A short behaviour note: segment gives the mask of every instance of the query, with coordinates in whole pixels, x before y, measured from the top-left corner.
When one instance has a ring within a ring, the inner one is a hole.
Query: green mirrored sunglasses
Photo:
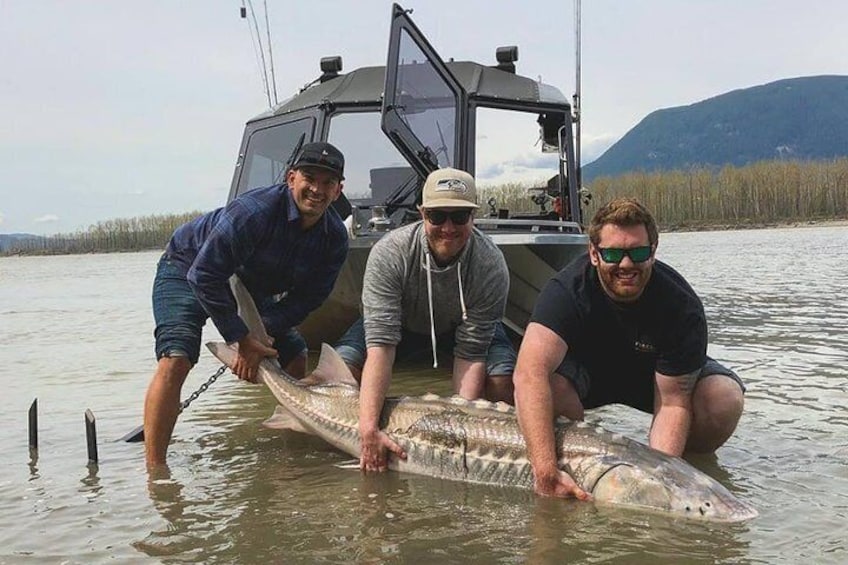
[[[621,262],[626,254],[634,263],[641,263],[646,261],[652,256],[652,246],[641,246],[633,248],[604,248],[596,247],[602,260],[607,263],[613,263],[617,264]]]

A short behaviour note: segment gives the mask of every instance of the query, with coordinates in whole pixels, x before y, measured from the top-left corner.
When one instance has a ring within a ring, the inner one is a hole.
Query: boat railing
[[[494,218],[475,218],[474,225],[482,230],[515,229],[522,229],[526,231],[556,231],[576,233],[582,233],[582,228],[577,222],[558,220],[524,219]]]

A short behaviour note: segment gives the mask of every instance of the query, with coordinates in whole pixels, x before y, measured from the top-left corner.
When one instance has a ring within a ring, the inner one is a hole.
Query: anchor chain
[[[226,371],[227,367],[226,365],[222,365],[214,374],[185,400],[180,404],[180,413],[184,410],[205,391]]]

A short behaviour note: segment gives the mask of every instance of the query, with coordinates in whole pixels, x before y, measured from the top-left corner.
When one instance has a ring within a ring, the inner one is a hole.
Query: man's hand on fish
[[[378,472],[383,472],[387,470],[387,451],[391,452],[401,459],[405,460],[407,456],[403,449],[386,434],[378,429],[371,432],[361,434],[361,444],[360,467],[363,472],[375,471]]]
[[[233,373],[237,375],[239,379],[245,380],[253,383],[257,383],[257,371],[259,364],[264,357],[277,357],[278,351],[264,344],[250,335],[247,335],[238,342],[238,354],[234,364],[231,369]]]
[[[591,495],[580,488],[569,474],[563,471],[558,470],[553,473],[540,474],[536,476],[534,483],[534,489],[537,494],[544,496],[566,498],[573,497],[582,501],[587,501],[592,499]]]

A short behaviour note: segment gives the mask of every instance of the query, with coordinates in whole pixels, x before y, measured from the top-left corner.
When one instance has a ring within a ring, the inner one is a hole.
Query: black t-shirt
[[[671,267],[659,261],[655,261],[650,279],[643,293],[635,303],[618,303],[609,298],[602,288],[596,268],[590,262],[587,253],[574,260],[548,282],[540,294],[530,321],[542,324],[561,336],[568,346],[568,354],[588,371],[591,384],[587,406],[618,402],[635,394],[653,394],[653,379],[655,371],[670,376],[683,375],[701,368],[706,361],[707,327],[702,303],[685,279]]]

